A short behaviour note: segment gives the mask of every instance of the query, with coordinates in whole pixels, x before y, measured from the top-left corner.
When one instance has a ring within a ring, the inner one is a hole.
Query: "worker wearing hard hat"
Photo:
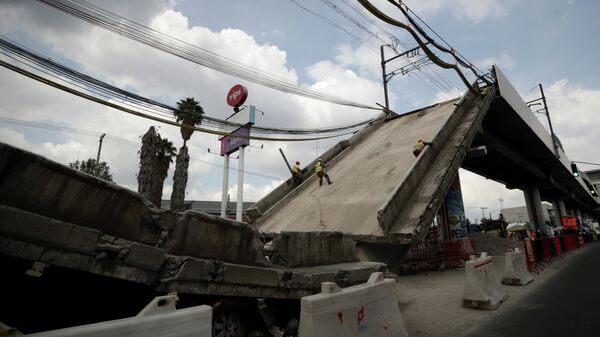
[[[420,140],[415,144],[413,154],[416,157],[420,154],[427,145],[431,146],[432,144],[431,142],[427,142],[422,140]]]
[[[295,165],[292,168],[293,179],[295,184],[299,185],[302,181],[302,171],[300,167],[300,161],[296,161]]]
[[[325,177],[329,185],[333,184],[332,183],[327,173],[325,173],[324,168],[325,167],[322,163],[322,159],[318,159],[316,164],[315,167],[315,171],[319,178],[319,186],[323,185],[322,184],[323,177]]]

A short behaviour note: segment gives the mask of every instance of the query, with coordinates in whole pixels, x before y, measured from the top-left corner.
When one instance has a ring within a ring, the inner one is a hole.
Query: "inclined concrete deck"
[[[457,100],[442,103],[420,111],[399,117],[380,126],[368,136],[342,153],[335,163],[326,169],[334,184],[320,186],[314,174],[298,188],[264,214],[256,223],[261,230],[269,232],[292,231],[341,231],[358,235],[384,235],[377,218],[377,212],[406,176],[417,159],[412,154],[414,144],[420,139],[430,141],[436,136],[456,109]]]

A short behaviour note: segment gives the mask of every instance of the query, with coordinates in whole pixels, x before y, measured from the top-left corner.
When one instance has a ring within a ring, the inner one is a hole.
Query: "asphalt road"
[[[580,254],[568,257],[567,264],[555,275],[542,284],[533,292],[515,302],[512,308],[485,322],[473,332],[469,333],[467,337],[518,337],[522,336],[549,337],[583,337],[600,336],[600,243],[588,244]]]

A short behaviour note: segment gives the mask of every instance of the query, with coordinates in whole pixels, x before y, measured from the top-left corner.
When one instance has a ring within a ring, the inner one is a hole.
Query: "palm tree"
[[[176,148],[174,147],[172,142],[165,138],[160,138],[159,134],[159,140],[158,147],[154,164],[154,168],[152,180],[152,191],[150,201],[159,207],[161,205],[163,185],[168,173],[169,167],[176,155]]]
[[[184,210],[185,189],[187,184],[188,176],[189,157],[188,152],[187,146],[183,145],[179,150],[176,160],[176,166],[173,178],[173,187],[170,204],[170,209],[173,211],[179,212]]]
[[[142,136],[142,145],[140,150],[138,153],[140,157],[139,172],[137,176],[138,186],[138,191],[141,195],[150,200],[152,196],[154,171],[155,167],[156,156],[158,149],[158,145],[160,141],[160,137],[153,126]]]
[[[194,130],[193,127],[196,125],[201,123],[204,113],[202,106],[200,106],[198,101],[191,97],[189,97],[177,102],[177,110],[174,110],[174,114],[176,118],[177,122],[182,122],[181,131],[182,138],[184,139],[184,146],[191,136]]]
[[[183,145],[180,149],[176,161],[176,166],[173,178],[174,182],[172,191],[170,209],[173,211],[184,211],[184,206],[185,192],[187,183],[188,175],[189,160],[188,149],[186,143],[190,138],[194,130],[194,126],[201,123],[204,114],[204,110],[194,98],[189,97],[177,102],[177,110],[173,111],[178,122],[182,120],[181,134],[184,141]]]

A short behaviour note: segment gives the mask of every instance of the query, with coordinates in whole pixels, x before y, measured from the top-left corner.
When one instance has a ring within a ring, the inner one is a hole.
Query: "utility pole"
[[[535,111],[540,112],[546,115],[550,131],[553,145],[556,158],[561,158],[558,149],[558,145],[556,140],[556,136],[553,130],[553,128],[549,114],[549,111],[547,105],[546,98],[544,93],[543,88],[541,83],[538,84],[541,94],[541,98],[536,99],[525,103],[530,107],[536,105],[540,105],[540,103],[534,103],[541,100],[543,104],[543,108]]]
[[[417,51],[421,48],[420,46],[410,49],[391,58],[386,60],[385,58],[384,47],[389,45],[380,46],[381,59],[382,75],[384,91],[386,114],[389,114],[389,105],[388,88],[387,84],[396,73],[396,70],[389,74],[386,73],[386,64],[394,60],[403,56],[408,55],[411,57],[417,54]]]
[[[99,142],[99,146],[98,150],[96,163],[99,164],[100,155],[102,146],[103,139],[106,135],[104,132],[100,137]]]
[[[482,211],[482,222],[484,218],[485,220],[485,216],[484,212],[486,208],[487,210],[487,207],[480,207]]]

